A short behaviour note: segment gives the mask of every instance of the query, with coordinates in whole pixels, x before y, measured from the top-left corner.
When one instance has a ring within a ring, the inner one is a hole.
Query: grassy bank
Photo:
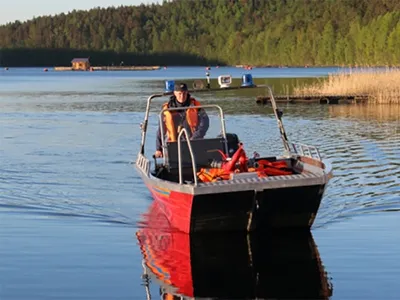
[[[388,68],[383,70],[355,70],[351,69],[350,72],[335,74],[331,74],[326,78],[322,79],[314,84],[294,88],[294,95],[301,95],[368,95],[370,103],[383,104],[400,104],[400,69],[392,69]]]

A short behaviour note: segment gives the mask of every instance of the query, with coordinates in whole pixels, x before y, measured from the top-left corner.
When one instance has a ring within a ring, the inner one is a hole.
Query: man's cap
[[[174,90],[177,91],[188,91],[187,85],[184,83],[179,83],[179,84],[175,86]]]

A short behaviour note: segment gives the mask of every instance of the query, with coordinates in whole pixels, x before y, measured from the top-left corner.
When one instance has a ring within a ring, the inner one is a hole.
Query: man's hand
[[[162,151],[158,150],[157,150],[154,155],[156,158],[160,158],[163,157]]]

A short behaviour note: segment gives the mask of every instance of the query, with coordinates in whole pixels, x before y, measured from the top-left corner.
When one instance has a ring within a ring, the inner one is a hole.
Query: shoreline
[[[160,69],[164,67],[203,67],[216,68],[223,67],[242,68],[246,69],[247,68],[344,68],[363,69],[384,68],[395,69],[400,68],[400,65],[368,65],[364,66],[360,65],[263,65],[241,64],[225,65],[227,64],[216,64],[218,65],[210,64],[179,65],[171,64],[173,65],[163,64],[161,65],[157,65],[137,66],[133,65],[125,66],[92,66],[93,69],[98,70],[135,70],[139,69],[146,70],[155,70]],[[4,69],[9,68],[39,68],[43,67],[50,68],[54,68],[54,70],[72,70],[72,66],[60,66],[38,65],[28,65],[22,66],[8,65],[4,63],[0,63],[0,68]]]

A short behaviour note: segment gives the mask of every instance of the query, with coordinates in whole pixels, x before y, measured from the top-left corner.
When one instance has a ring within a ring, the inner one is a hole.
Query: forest
[[[69,66],[73,57],[89,57],[92,65],[185,65],[216,65],[292,66],[400,66],[400,1],[396,0],[204,0],[200,1],[186,0],[171,0],[158,4],[97,8],[86,11],[77,11],[51,16],[40,16],[24,22],[17,21],[0,26],[0,65],[5,66]]]

